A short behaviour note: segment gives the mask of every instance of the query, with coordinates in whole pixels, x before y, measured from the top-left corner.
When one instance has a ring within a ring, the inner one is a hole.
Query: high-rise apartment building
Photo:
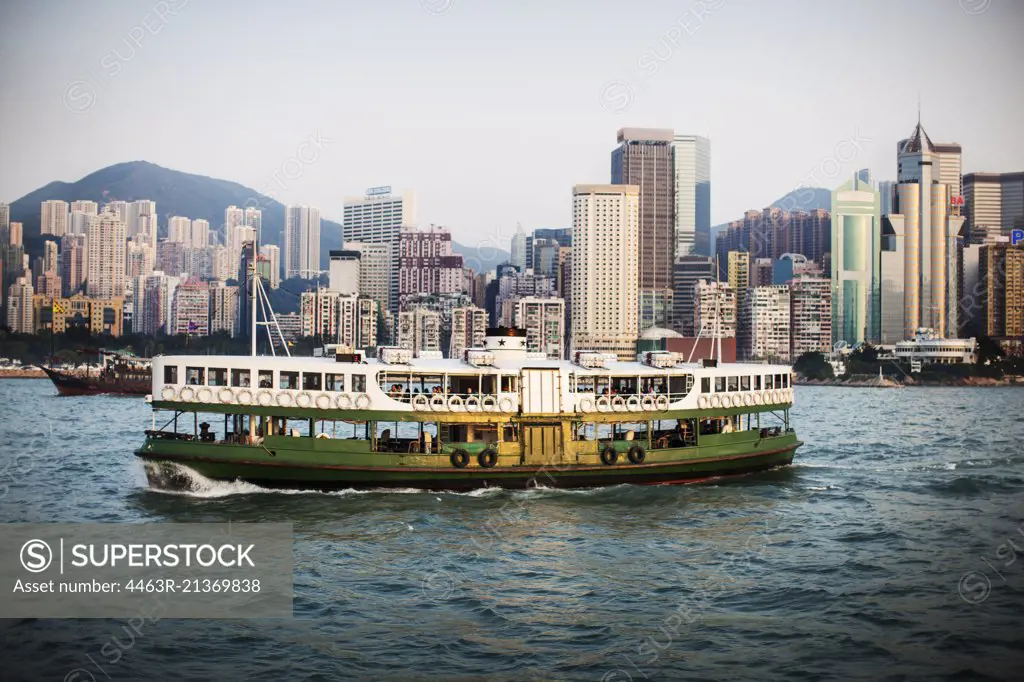
[[[338,336],[339,306],[340,294],[326,289],[319,288],[302,293],[300,299],[301,335],[305,337],[314,337],[323,342],[335,342]]]
[[[280,249],[277,245],[269,244],[259,246],[259,255],[268,262],[268,284],[270,288],[275,289],[279,287],[281,278],[281,260]]]
[[[789,280],[791,337],[791,348],[790,357],[793,362],[803,354],[811,352],[828,353],[832,351],[832,283],[829,278],[823,277],[804,276]]]
[[[361,293],[359,288],[361,267],[360,261],[362,252],[345,248],[344,250],[331,250],[329,254],[329,289],[345,296],[353,295],[357,296]]]
[[[966,227],[971,243],[983,244],[987,236],[1008,236],[1013,228],[1024,228],[1024,172],[1009,173],[973,173],[963,176],[964,208]]]
[[[702,136],[676,134],[673,139],[674,167],[674,208],[675,258],[693,255],[710,255],[710,238],[711,216],[710,208],[711,184],[710,161],[711,157],[710,140]]]
[[[613,185],[637,186],[638,190],[638,213],[639,227],[637,244],[639,285],[640,332],[652,326],[668,327],[672,306],[672,283],[675,248],[675,199],[674,134],[673,130],[655,129],[623,128],[618,131],[618,146],[611,153],[611,181]]]
[[[192,221],[189,218],[180,216],[172,216],[168,218],[167,233],[167,241],[191,245],[192,241],[191,228]]]
[[[262,241],[262,210],[254,207],[246,207],[243,211],[242,220],[243,224],[255,231],[255,239]]]
[[[391,300],[391,274],[392,268],[391,245],[383,243],[350,242],[346,241],[344,245],[345,250],[356,251],[360,253],[360,274],[359,287],[360,295],[377,301],[382,310],[387,310]]]
[[[34,290],[28,275],[17,277],[8,289],[6,305],[6,325],[13,333],[26,334],[31,334],[35,332],[33,310],[33,300]]]
[[[565,304],[562,298],[553,298],[525,297],[518,299],[515,317],[515,328],[527,331],[527,350],[533,352],[542,352],[550,359],[561,359],[565,354]]]
[[[71,234],[61,238],[61,264],[62,292],[64,297],[69,297],[79,292],[82,288],[86,279],[86,234]]]
[[[302,206],[290,206],[285,209],[284,254],[285,266],[285,278],[298,277],[305,279],[312,279],[318,277],[320,270],[320,213],[318,208]]]
[[[236,325],[238,317],[239,293],[239,287],[231,285],[219,281],[209,283],[209,334],[224,332],[233,338],[236,334]]]
[[[898,173],[895,211],[903,216],[904,284],[904,338],[912,338],[919,327],[931,328],[940,337],[957,336],[958,314],[956,263],[957,244],[964,219],[955,210],[951,212],[951,198],[960,195],[960,146],[955,144],[933,144],[919,122],[912,135],[900,145],[898,157]]]
[[[343,210],[343,244],[347,249],[349,241],[371,244],[387,244],[390,248],[391,263],[389,269],[389,300],[387,307],[393,312],[398,310],[399,282],[400,235],[402,226],[415,226],[417,222],[415,194],[410,191],[401,195],[392,195],[390,187],[370,188],[363,197],[350,197],[345,199]]]
[[[8,234],[10,223],[10,205],[4,202],[0,202],[0,245],[8,243]]]
[[[905,332],[905,313],[906,309],[904,292],[906,257],[903,250],[904,226],[904,217],[898,214],[888,214],[882,216],[880,266],[880,342],[884,345],[891,346],[907,338]]]
[[[523,230],[522,225],[517,223],[517,229],[511,240],[510,249],[510,262],[522,272],[527,268],[527,236]]]
[[[472,348],[479,348],[483,346],[488,324],[487,312],[483,308],[475,306],[466,306],[453,309],[452,314],[451,331],[449,349],[449,358],[462,359],[465,349]]]
[[[150,242],[155,243],[156,239],[158,215],[155,202],[150,200],[136,200],[127,205],[127,219],[125,223],[127,237],[133,237],[139,234],[148,234]]]
[[[64,236],[68,231],[67,227],[68,219],[68,203],[61,200],[48,200],[41,202],[40,234],[45,235],[52,235],[59,238]]]
[[[172,323],[169,334],[174,335],[209,336],[210,302],[211,298],[208,284],[204,282],[187,281],[178,285],[173,296],[171,317]]]
[[[573,188],[573,259],[579,266],[572,269],[571,351],[598,351],[614,353],[622,360],[634,359],[639,331],[639,264],[638,260],[640,189],[637,185],[578,185]]]
[[[461,293],[463,285],[463,256],[453,253],[451,235],[446,229],[432,227],[428,230],[419,231],[411,228],[401,230],[399,244],[399,308],[404,311],[406,298],[420,294],[442,294]]]
[[[752,258],[770,258],[777,261],[785,253],[800,254],[815,262],[822,263],[825,255],[831,251],[831,225],[829,211],[822,209],[788,212],[776,208],[768,208],[761,211],[747,211],[743,219],[730,222],[725,230],[721,231],[716,239],[715,252],[725,277],[724,270],[728,251],[748,251]]]
[[[195,248],[205,248],[211,245],[209,240],[210,229],[209,222],[204,219],[192,219],[190,226],[190,238],[191,245]]]
[[[539,264],[535,262],[536,244],[539,242],[543,242],[548,245],[556,244],[560,247],[566,249],[571,248],[572,244],[572,228],[539,228],[526,236],[526,269],[533,269],[538,270],[542,269]]]
[[[90,217],[99,214],[98,203],[88,200],[79,200],[70,203],[70,209],[69,220],[67,228],[68,233],[73,234],[86,234]]]
[[[440,313],[422,308],[416,308],[411,310],[400,312],[397,317],[397,345],[412,351],[415,357],[425,352],[441,352],[441,344],[442,317]]]
[[[107,299],[125,296],[126,258],[126,229],[124,223],[113,213],[103,213],[90,219],[86,243],[86,293],[90,297]]]
[[[11,222],[8,227],[8,239],[7,244],[14,247],[23,247],[23,224],[20,222]]]
[[[785,285],[752,288],[747,293],[742,306],[737,344],[737,353],[741,359],[758,361],[790,363],[790,352],[791,308],[789,287]]]
[[[832,232],[831,276],[834,288],[831,310],[833,343],[843,341],[852,346],[858,343],[877,343],[881,336],[881,228],[880,195],[873,187],[856,176],[832,192],[831,226]]]
[[[1005,242],[982,245],[979,252],[979,294],[977,304],[979,308],[980,332],[988,337],[1001,339],[1024,336],[1024,247],[1011,245]]]
[[[695,283],[693,292],[694,307],[693,311],[694,315],[693,323],[694,335],[709,338],[735,338],[737,334],[737,300],[736,291],[728,283],[701,279]]]

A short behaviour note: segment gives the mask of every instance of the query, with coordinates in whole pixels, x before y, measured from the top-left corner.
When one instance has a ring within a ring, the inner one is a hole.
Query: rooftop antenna
[[[917,106],[918,112],[918,119],[917,123],[919,128],[921,125],[921,100],[920,91],[918,94],[918,108]]]

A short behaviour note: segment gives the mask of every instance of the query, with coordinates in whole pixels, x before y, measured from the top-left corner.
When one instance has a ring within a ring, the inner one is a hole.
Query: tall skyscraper
[[[75,234],[86,234],[90,217],[99,214],[98,206],[96,202],[88,200],[71,201],[68,228],[68,233]]]
[[[710,255],[710,243],[711,151],[710,139],[701,136],[676,134],[673,140],[675,187],[675,222],[675,258],[692,255]]]
[[[253,229],[258,240],[262,242],[262,210],[254,207],[246,207],[243,212],[242,220],[244,225]]]
[[[208,283],[202,282],[190,281],[181,283],[176,289],[173,297],[171,314],[172,322],[169,334],[175,335],[209,336],[210,304],[210,295]]]
[[[523,230],[522,225],[517,223],[516,233],[512,237],[510,248],[510,262],[522,272],[527,268],[527,236]]]
[[[1003,339],[1024,336],[1024,248],[1006,243],[994,243],[981,246],[979,254],[979,308],[980,332],[989,337]]]
[[[107,299],[125,296],[126,260],[126,227],[117,216],[111,213],[103,213],[91,218],[87,236],[86,277],[86,294],[90,297]]]
[[[62,237],[61,248],[62,265],[61,269],[62,285],[62,292],[64,297],[71,297],[80,291],[85,283],[86,275],[86,234],[73,234]]]
[[[881,335],[881,221],[879,192],[856,176],[833,191],[831,217],[832,233],[831,276],[834,289],[831,309],[833,342],[844,341],[850,345],[861,343],[877,343]]]
[[[275,289],[279,287],[281,278],[281,260],[280,249],[277,245],[269,244],[259,246],[259,252],[260,256],[268,261],[268,267],[269,273],[268,284],[270,288]]]
[[[988,236],[1008,236],[1013,228],[1024,228],[1024,171],[1014,173],[973,173],[963,176],[966,227],[971,243],[982,244]]]
[[[406,226],[415,226],[417,222],[415,193],[407,192],[400,196],[391,194],[391,187],[377,187],[368,189],[364,197],[350,197],[345,199],[343,210],[343,242],[346,246],[351,241],[372,244],[387,244],[390,248],[391,263],[389,269],[389,301],[386,307],[393,312],[398,311],[400,241],[401,227]]]
[[[0,245],[8,243],[8,233],[10,222],[10,208],[9,204],[0,201]]]
[[[618,130],[618,146],[611,153],[611,181],[613,185],[628,185],[638,187],[639,234],[638,245],[639,304],[640,308],[639,326],[640,332],[652,326],[668,327],[672,306],[672,282],[675,247],[675,174],[673,149],[674,135],[673,130],[625,128]]]
[[[902,143],[899,149],[896,212],[904,217],[903,247],[905,256],[904,283],[905,316],[904,321],[905,338],[913,338],[918,327],[932,328],[939,337],[957,336],[956,245],[965,218],[950,213],[951,196],[959,196],[960,180],[960,146],[955,144],[934,145],[919,122],[912,135]]]
[[[236,334],[237,310],[239,303],[239,286],[228,286],[223,282],[210,282],[209,287],[209,334],[224,332],[233,338]]]
[[[9,329],[14,333],[27,334],[34,333],[33,297],[34,292],[29,276],[20,276],[15,279],[8,291],[6,306],[7,317],[6,322]]]
[[[209,222],[204,219],[195,219],[191,221],[190,229],[191,233],[191,246],[198,248],[204,248],[210,246],[209,241]]]
[[[41,202],[40,234],[45,235],[52,235],[58,237],[62,237],[67,233],[68,211],[68,203],[60,200],[49,200]]]
[[[318,208],[302,206],[290,206],[285,209],[284,253],[285,267],[285,278],[298,277],[305,279],[312,279],[319,276],[320,268],[320,213]]]
[[[674,311],[672,328],[684,336],[690,337],[695,336],[697,331],[694,326],[695,291],[694,286],[700,280],[716,280],[716,274],[713,260],[710,256],[694,255],[678,257],[674,264]]]
[[[172,216],[168,218],[167,241],[186,244],[191,245],[191,221],[189,218],[180,216]]]
[[[638,250],[640,227],[640,187],[633,185],[614,185],[578,185],[573,188],[573,260],[577,264],[572,270],[571,348],[573,352],[587,350],[615,353],[622,360],[634,359],[639,331],[639,267]]]
[[[451,332],[448,357],[452,358],[461,359],[465,350],[469,348],[478,348],[483,346],[487,327],[487,312],[482,308],[474,306],[466,306],[453,309],[452,315]]]
[[[158,216],[155,202],[150,200],[137,200],[130,203],[127,208],[127,216],[126,229],[127,237],[133,237],[141,233],[147,233],[152,229],[151,241],[155,241]],[[143,220],[143,218],[148,218],[148,220]]]
[[[879,181],[878,188],[880,199],[880,215],[885,216],[895,212],[894,207],[896,182],[892,181]]]
[[[8,227],[8,239],[7,243],[11,246],[16,247],[23,247],[23,226],[21,222],[15,222],[10,223]]]

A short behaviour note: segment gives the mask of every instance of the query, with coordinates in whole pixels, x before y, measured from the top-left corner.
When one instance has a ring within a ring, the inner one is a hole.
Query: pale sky
[[[240,0],[108,0],[96,2],[38,0],[0,4],[0,200],[11,201],[52,180],[73,181],[111,163],[143,159],[166,167],[235,181],[257,189],[273,186],[280,201],[318,206],[325,218],[340,220],[343,199],[380,184],[417,191],[420,224],[446,224],[461,243],[507,241],[520,221],[526,230],[570,224],[572,184],[609,182],[610,153],[619,127],[663,127],[712,137],[712,222],[721,223],[763,206],[801,184],[835,187],[857,168],[870,167],[876,180],[895,177],[895,142],[912,131],[921,99],[923,124],[934,141],[962,143],[964,171],[1024,171],[1023,1],[1015,0],[805,0],[631,0],[425,0],[244,2]],[[308,163],[285,164],[311,136],[322,143],[300,150]]]

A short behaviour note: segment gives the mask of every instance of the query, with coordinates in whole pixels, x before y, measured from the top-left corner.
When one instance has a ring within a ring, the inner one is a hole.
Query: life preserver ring
[[[650,395],[644,395],[641,401],[642,409],[645,411],[654,411],[656,408],[656,400],[654,396]]]
[[[360,393],[355,399],[354,404],[357,409],[364,410],[368,408],[371,404],[371,400],[369,396],[364,393]]]
[[[668,448],[669,444],[669,438],[666,436],[662,436],[658,438],[655,445],[659,449],[664,449]]]
[[[320,393],[315,400],[316,407],[320,410],[326,410],[330,409],[331,405],[331,398],[328,394],[324,393]]]
[[[179,395],[179,399],[184,402],[190,402],[195,396],[195,390],[190,386],[186,386],[181,389]]]
[[[218,391],[217,396],[219,403],[227,403],[229,404],[233,402],[235,397],[234,393],[231,388],[223,387]]]
[[[480,399],[476,396],[468,396],[465,401],[465,410],[468,412],[478,412],[481,410],[480,403]]]
[[[303,391],[296,396],[295,401],[296,405],[301,408],[307,408],[311,404],[313,399],[311,394],[307,391]]]
[[[630,462],[634,464],[639,464],[644,461],[646,454],[644,448],[639,445],[635,445],[630,448],[627,455]]]
[[[710,404],[711,408],[715,408],[716,409],[722,407],[722,396],[716,393],[711,396],[710,400]]]
[[[656,408],[663,411],[668,409],[670,404],[669,398],[665,395],[658,395],[655,399]]]
[[[264,390],[259,392],[257,399],[260,406],[268,407],[272,404],[274,400],[274,396],[269,390]]]
[[[772,395],[773,403],[777,404],[782,402],[781,395],[781,391],[775,388]]]
[[[771,392],[767,390],[761,392],[763,403],[766,405],[771,404]]]
[[[441,394],[435,394],[431,396],[429,403],[431,409],[435,411],[441,411],[446,409],[446,404],[444,396]]]
[[[454,395],[449,398],[448,402],[448,406],[450,410],[455,411],[462,411],[464,406],[463,400],[459,395]]]
[[[410,441],[408,448],[408,452],[412,454],[418,454],[420,451],[420,445],[419,441]]]
[[[213,396],[213,391],[209,388],[204,386],[198,389],[196,393],[196,397],[197,401],[204,403],[208,403],[212,402]]]
[[[498,405],[499,409],[503,412],[511,412],[514,407],[513,401],[509,397],[504,397],[500,399]]]
[[[411,404],[414,410],[428,410],[430,401],[429,397],[424,394],[418,394],[413,397]]]
[[[579,400],[579,408],[581,412],[589,412],[593,411],[594,407],[594,400],[588,397],[585,397]]]
[[[753,396],[749,393],[745,393],[743,396],[743,402],[744,406],[751,406],[753,402]]]
[[[639,397],[635,395],[631,395],[626,400],[626,409],[633,412],[640,411],[641,407],[641,401]]]
[[[610,400],[607,396],[601,396],[596,399],[596,407],[599,412],[606,412],[610,411],[611,407]]]
[[[334,404],[338,409],[347,410],[352,408],[352,401],[350,396],[345,393],[341,393],[336,396],[334,400]]]
[[[162,399],[166,401],[170,401],[174,399],[176,394],[176,389],[172,386],[164,386],[161,392]]]
[[[481,406],[484,411],[489,412],[494,412],[497,408],[497,401],[495,397],[488,395],[483,398],[481,402]]]
[[[709,400],[707,396],[703,394],[698,397],[697,404],[699,409],[705,409],[709,407]]]
[[[602,462],[606,465],[614,465],[618,458],[618,453],[612,446],[607,446],[601,451],[600,456]]]
[[[754,404],[759,406],[763,404],[763,400],[762,393],[755,391],[752,396],[753,402]]]
[[[623,397],[619,395],[611,397],[611,406],[614,411],[625,411],[626,407],[625,401]]]
[[[292,405],[294,401],[293,395],[286,391],[282,391],[277,394],[276,399],[276,404],[280,407],[288,407]]]
[[[731,405],[731,397],[728,393],[721,396],[721,408],[729,408]]]
[[[465,468],[469,461],[469,454],[464,450],[458,449],[450,454],[450,462],[454,468]]]
[[[253,395],[251,391],[244,388],[238,392],[236,396],[236,402],[241,405],[250,405],[253,399]]]
[[[477,458],[478,464],[483,468],[491,468],[495,466],[497,462],[498,456],[496,451],[490,448],[488,448],[480,452]]]

